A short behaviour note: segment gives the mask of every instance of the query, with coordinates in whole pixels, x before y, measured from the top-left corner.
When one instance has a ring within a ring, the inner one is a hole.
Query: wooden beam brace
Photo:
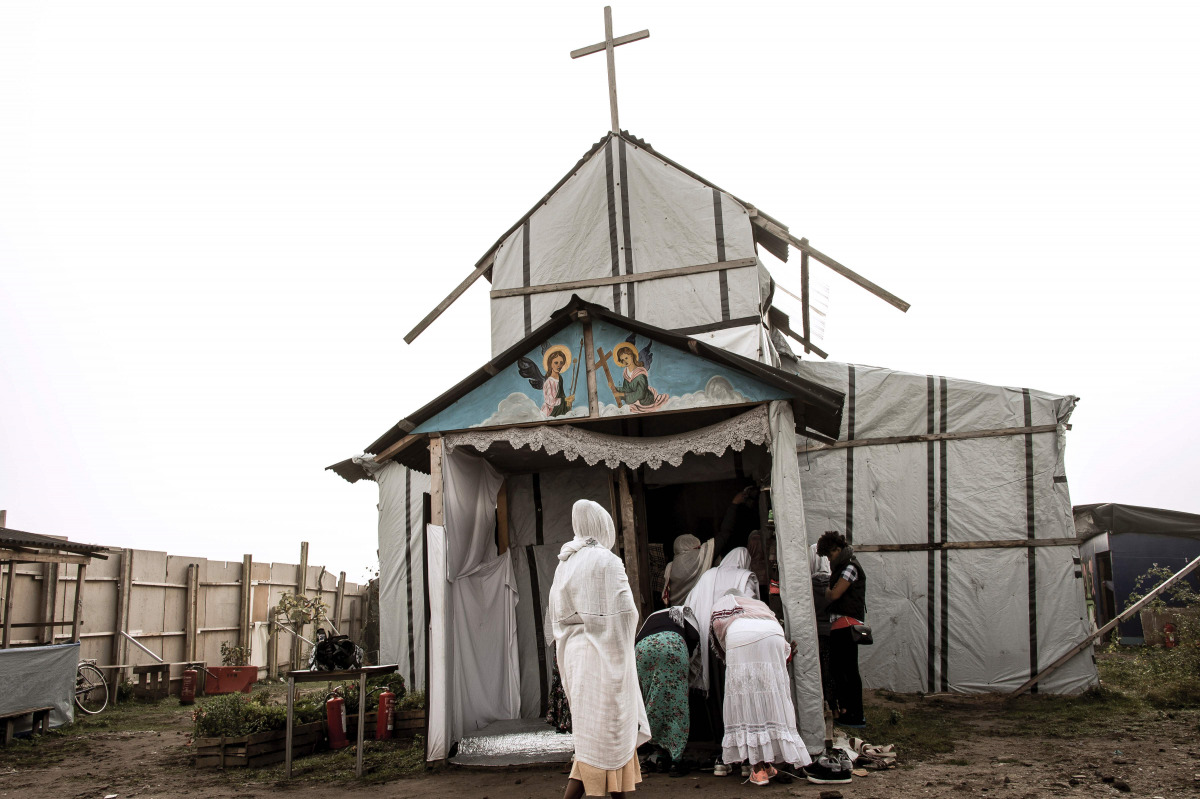
[[[85,565],[91,561],[88,555],[74,555],[54,553],[16,551],[9,549],[0,549],[0,562],[15,561],[25,563],[64,563],[78,565]]]
[[[911,306],[906,302],[828,256],[813,248],[808,244],[806,239],[798,239],[786,230],[761,215],[751,217],[753,223],[776,236],[784,239],[802,253],[806,253],[832,270],[892,305],[905,313]]]
[[[1095,640],[1100,638],[1139,611],[1160,594],[1200,567],[1200,557],[1197,557],[1182,569],[1112,620],[1090,635],[1044,669],[1036,674],[1009,695],[1009,699],[1017,697],[1024,693],[1036,683],[1068,662],[1081,652]]]
[[[1083,540],[1079,538],[1050,538],[1046,539],[1016,539],[942,542],[926,542],[906,544],[867,544],[854,546],[855,552],[915,552],[928,551],[1039,547],[1078,546]]]
[[[404,341],[410,344],[478,279],[492,267],[494,256],[494,252],[488,255],[467,278],[462,281],[451,293],[428,314],[404,337]]]
[[[806,352],[810,351],[823,359],[827,359],[829,354],[814,344],[806,337],[799,334],[793,330],[785,323],[780,320],[773,322],[773,326],[777,328],[786,335],[800,343],[804,348]]]
[[[534,286],[494,290],[489,294],[493,299],[537,294],[642,282],[716,271],[756,266],[757,258],[743,258],[726,261],[681,267],[651,272],[623,275],[618,275]]]
[[[798,453],[812,452],[836,449],[909,443],[916,443],[947,440],[962,440],[1055,432],[1059,425],[1045,425],[962,432],[913,435],[907,436],[867,439],[860,439],[808,446],[801,445],[796,448]],[[1065,429],[1070,430],[1072,425],[1066,424]]]
[[[612,40],[613,47],[637,41],[642,39],[649,38],[650,34],[649,29],[617,37]],[[570,52],[570,57],[574,59],[595,53],[606,51],[607,42],[602,42],[588,46]]]
[[[75,588],[75,598],[72,625],[72,641],[78,643],[80,639],[84,593],[86,582],[86,573],[87,563],[77,565],[77,576]]]
[[[424,437],[424,434],[411,435],[411,433],[388,447],[374,458],[375,463],[382,463],[394,457],[397,453],[405,449]]]
[[[809,286],[810,280],[808,257],[808,252],[801,251],[801,292],[802,314],[802,341],[807,352],[810,346],[807,342],[811,342],[810,313],[810,302],[811,298]],[[801,242],[807,246],[807,239],[802,238]]]

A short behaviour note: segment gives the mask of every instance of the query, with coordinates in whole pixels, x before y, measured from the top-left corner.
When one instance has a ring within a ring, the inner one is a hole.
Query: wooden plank
[[[491,268],[494,257],[494,251],[487,256],[483,262],[452,291],[404,337],[404,341],[410,344],[481,276]]]
[[[823,359],[829,358],[827,353],[808,339],[791,329],[789,325],[780,321],[776,321],[772,324],[786,335],[800,343],[804,348],[806,352],[810,351]]]
[[[429,445],[431,469],[431,514],[430,523],[439,526],[444,525],[442,462],[442,441],[440,436],[430,438]]]
[[[130,595],[132,580],[132,550],[122,548],[120,558],[120,571],[118,580],[114,624],[113,628],[114,632],[110,656],[113,663],[124,663],[128,645],[121,632],[127,632],[130,604]],[[115,685],[123,682],[123,670],[119,670],[111,677]],[[115,702],[119,693],[115,689],[112,696]]]
[[[641,576],[642,566],[639,562],[635,512],[627,468],[622,465],[617,471],[620,512],[620,522],[626,570],[630,588],[634,591],[640,619],[645,616],[646,600],[641,591]]]
[[[43,563],[43,570],[42,613],[40,618],[49,625],[42,632],[40,642],[44,645],[54,643],[54,631],[53,627],[56,617],[58,585],[58,563]]]
[[[239,582],[240,591],[239,620],[239,645],[245,648],[248,655],[252,642],[253,621],[252,623],[253,558],[252,554],[244,554],[242,563],[241,578]]]
[[[881,287],[809,245],[806,240],[798,239],[787,231],[760,214],[752,217],[752,222],[772,234],[787,241],[800,252],[806,253],[832,270],[904,312],[911,308],[909,304]]]
[[[604,6],[605,32],[605,45],[610,105],[611,129],[614,134],[619,135],[620,129],[619,125],[615,67],[612,15],[610,6]]]
[[[9,649],[11,639],[12,611],[17,562],[13,561],[8,563],[4,597],[2,642],[0,648]]]
[[[648,38],[651,33],[647,30],[643,30],[635,33],[625,35],[614,38],[612,42],[614,47]],[[581,57],[606,50],[607,42],[598,43],[571,51],[570,56],[573,60]]]
[[[590,318],[585,317],[584,321],[585,355],[589,409],[589,418],[598,418],[600,411],[597,386],[596,365],[594,354],[594,344],[593,333]]]
[[[374,458],[375,463],[382,463],[396,455],[397,453],[424,438],[424,434],[419,434],[415,435],[407,435],[388,447]]]
[[[493,290],[490,294],[491,298],[511,297],[607,286],[658,280],[724,270],[754,267],[758,261],[754,258],[742,258],[732,260],[674,268],[652,272],[618,275],[517,288]]]
[[[911,443],[919,443],[944,440],[963,440],[1056,432],[1059,425],[1050,424],[1035,426],[949,433],[925,434],[906,436],[840,441],[829,444],[803,445],[797,447],[797,453],[870,446]],[[1066,424],[1065,429],[1070,430],[1072,425]]]
[[[185,659],[194,660],[196,655],[198,632],[198,607],[199,603],[198,592],[198,582],[199,564],[193,563],[188,565],[186,575],[186,583],[187,591],[185,603],[185,617],[184,628],[185,634],[184,655]]]
[[[339,575],[335,596],[334,605],[335,632],[341,634],[342,619],[344,608],[346,578],[346,574],[343,570]]]
[[[86,571],[87,565],[85,563],[77,565],[77,575],[75,589],[75,600],[72,625],[72,641],[76,643],[80,642],[80,636],[82,620],[83,596],[86,583]]]
[[[855,552],[900,552],[1010,548],[1039,547],[1078,546],[1083,540],[1079,538],[1051,538],[1047,539],[1014,539],[948,542],[927,542],[904,544],[855,544],[854,548]]]
[[[1148,593],[1145,596],[1098,630],[1090,634],[1086,638],[1048,666],[1041,670],[1009,695],[1009,699],[1019,696],[1027,691],[1035,684],[1064,665],[1080,653],[1095,640],[1102,637],[1127,619],[1131,617],[1160,594],[1200,567],[1200,557],[1197,557],[1170,578]]]
[[[0,548],[0,563],[14,560],[24,563],[62,563],[80,565],[89,563],[91,558],[85,555],[81,555],[24,551],[19,551],[8,548]]]

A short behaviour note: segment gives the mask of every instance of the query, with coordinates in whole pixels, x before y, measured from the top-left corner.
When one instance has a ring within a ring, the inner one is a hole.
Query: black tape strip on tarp
[[[523,252],[522,260],[523,276],[523,286],[527,288],[531,286],[530,223],[528,219],[523,226],[522,232]],[[524,332],[527,337],[532,331],[531,295],[527,294],[523,296]]]
[[[626,275],[633,275],[631,230],[626,147],[626,141],[622,137],[619,141],[619,176],[622,213],[622,225],[624,256],[624,267]],[[632,319],[636,319],[636,304],[635,300],[636,284],[630,283],[626,287],[627,307],[626,316]]]
[[[615,277],[620,275],[619,247],[618,240],[614,169],[612,159],[612,145],[610,141],[604,148],[605,156],[606,180],[610,247],[611,275]],[[621,284],[613,284],[613,311],[618,314],[622,314],[621,305]]]
[[[941,559],[941,691],[949,692],[948,660],[949,656],[949,626],[948,622],[949,600],[949,551],[944,550],[940,553]],[[940,465],[940,538],[943,543],[948,542],[948,440],[942,439],[939,443]],[[948,380],[943,376],[940,380],[940,396],[941,414],[939,426],[939,433],[947,433],[948,399]]]
[[[405,467],[405,520],[406,542],[405,552],[406,574],[407,624],[409,671],[409,690],[413,689],[416,684],[415,657],[415,639],[413,609],[413,577],[411,548],[412,550],[411,498],[411,470]]]
[[[726,255],[721,192],[714,188],[713,193],[714,216],[717,257],[717,262],[722,262],[726,260]],[[728,271],[723,269],[718,272],[719,277],[721,312],[721,320],[729,320],[731,316],[729,304]]]
[[[1028,599],[1030,679],[1038,674],[1037,582],[1036,561],[1036,548],[1030,546],[1027,550],[1028,564]],[[1024,434],[1025,462],[1025,479],[1027,538],[1031,540],[1036,538],[1035,496],[1034,489],[1034,454],[1032,434]],[[1028,389],[1022,389],[1025,427],[1032,427],[1031,395]],[[1036,682],[1031,688],[1031,693],[1037,693],[1038,686]]]
[[[844,532],[848,543],[853,544],[854,500],[854,448],[848,448],[846,456],[846,519]],[[847,440],[853,441],[855,437],[855,369],[854,365],[848,365],[848,388],[846,396],[847,408]]]
[[[932,548],[927,552],[927,617],[926,621],[927,633],[927,679],[928,689],[931,693],[936,691],[936,553]],[[930,440],[927,444],[927,541],[932,546],[937,541],[936,521],[936,442]],[[932,435],[936,432],[935,419],[935,377],[927,376],[927,433]]]

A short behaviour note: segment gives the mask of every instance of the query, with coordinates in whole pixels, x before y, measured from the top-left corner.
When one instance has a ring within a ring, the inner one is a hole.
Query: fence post
[[[338,634],[349,634],[348,630],[343,633],[343,614],[345,594],[346,572],[339,573],[334,605],[334,625]]]
[[[11,638],[11,612],[14,594],[14,588],[17,562],[13,560],[8,561],[7,578],[4,597],[2,643],[1,648],[8,649]]]
[[[48,625],[41,629],[39,637],[42,644],[49,645],[54,643],[57,627],[53,625],[56,620],[59,563],[45,563],[43,571],[42,621]]]
[[[81,625],[82,621],[83,595],[86,579],[86,564],[81,563],[77,567],[77,575],[72,630],[72,642],[76,643],[80,642]]]
[[[198,635],[197,630],[198,589],[198,564],[193,563],[188,566],[186,581],[185,634],[185,660],[196,661],[197,639]]]
[[[120,576],[117,585],[116,613],[111,654],[112,665],[122,665],[126,663],[128,645],[122,633],[127,632],[132,588],[132,565],[133,549],[122,549],[121,554]],[[124,682],[125,669],[119,669],[112,672],[114,685]]]
[[[250,655],[252,622],[252,589],[253,583],[252,579],[253,565],[252,555],[245,554],[242,561],[241,584],[240,588],[241,596],[239,627],[239,645],[245,648],[248,659]]]
[[[308,553],[309,542],[301,542],[300,562],[298,569],[296,593],[297,597],[306,597],[307,583]],[[296,624],[296,635],[291,636],[290,670],[296,670],[300,668],[301,641],[299,636],[304,635],[304,624]]]

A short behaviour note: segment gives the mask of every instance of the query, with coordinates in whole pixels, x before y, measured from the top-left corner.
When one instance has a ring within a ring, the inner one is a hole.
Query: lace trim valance
[[[767,405],[761,405],[745,413],[706,427],[680,434],[654,437],[627,437],[598,433],[570,425],[544,426],[471,431],[444,435],[443,442],[450,451],[459,446],[469,446],[484,454],[494,442],[505,441],[515,450],[525,447],[552,455],[563,454],[569,462],[582,458],[589,466],[602,462],[610,469],[623,464],[633,469],[645,465],[657,470],[665,463],[678,467],[687,453],[721,455],[729,449],[743,451],[747,443],[764,444],[770,439]]]

